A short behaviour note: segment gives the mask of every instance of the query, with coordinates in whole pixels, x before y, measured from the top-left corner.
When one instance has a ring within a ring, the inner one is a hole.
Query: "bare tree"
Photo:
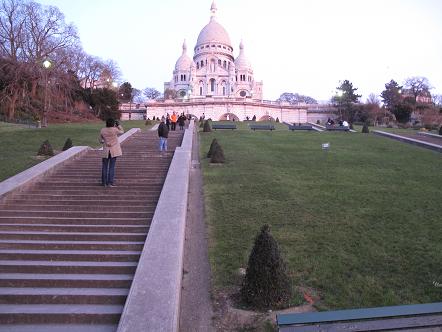
[[[415,102],[419,98],[417,97],[426,95],[431,96],[429,92],[430,89],[432,88],[427,78],[423,77],[419,77],[415,76],[417,77],[411,77],[406,79],[404,84],[405,88],[409,90],[409,92],[413,95]]]
[[[23,11],[24,7],[22,1],[18,0],[3,0],[0,4],[0,55],[5,57],[14,61],[18,61],[22,51],[23,46],[23,42],[25,18]]]
[[[148,87],[143,90],[143,94],[147,99],[152,100],[159,98],[161,95],[161,94],[157,89]]]

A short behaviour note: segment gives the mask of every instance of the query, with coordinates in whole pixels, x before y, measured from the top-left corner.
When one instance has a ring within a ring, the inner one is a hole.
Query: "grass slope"
[[[210,233],[210,255],[215,287],[227,287],[235,284],[235,271],[240,267],[245,267],[256,234],[264,223],[270,224],[272,233],[282,247],[290,267],[295,285],[309,288],[321,296],[320,308],[329,309],[377,306],[441,301],[442,290],[432,283],[442,281],[442,208],[441,203],[442,163],[441,154],[368,134],[299,132],[280,131],[270,132],[254,132],[247,130],[200,133],[206,212]],[[205,156],[214,137],[225,151],[226,163],[223,167],[210,167]],[[326,152],[321,149],[321,143],[330,142],[330,151]]]

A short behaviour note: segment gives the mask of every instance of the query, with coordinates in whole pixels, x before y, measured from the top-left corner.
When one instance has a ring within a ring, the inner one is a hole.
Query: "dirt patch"
[[[276,314],[287,313],[300,313],[317,311],[316,310],[311,303],[276,311],[259,312],[255,311],[241,309],[236,306],[234,299],[239,289],[232,289],[230,290],[223,290],[215,291],[213,295],[214,314],[213,321],[216,331],[234,332],[239,331],[255,331],[260,332],[277,331],[276,318]]]

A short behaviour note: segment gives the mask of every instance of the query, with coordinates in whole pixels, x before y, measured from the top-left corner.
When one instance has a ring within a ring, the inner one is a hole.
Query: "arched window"
[[[226,81],[222,81],[221,86],[222,84],[222,95],[225,96],[226,94]]]
[[[221,61],[222,62],[219,58],[218,61],[218,65],[221,66],[222,65]]]
[[[212,94],[215,90],[215,79],[211,78],[213,79],[210,79],[210,87]]]
[[[225,60],[223,63],[223,67],[226,68],[227,64],[227,62]]]
[[[203,81],[199,81],[199,93],[202,97],[203,93]]]
[[[197,62],[197,69],[199,69],[199,62]]]
[[[204,62],[205,61],[201,60],[201,68],[204,67]]]
[[[211,59],[210,64],[210,68],[211,72],[215,72],[215,64],[216,64],[214,59]]]

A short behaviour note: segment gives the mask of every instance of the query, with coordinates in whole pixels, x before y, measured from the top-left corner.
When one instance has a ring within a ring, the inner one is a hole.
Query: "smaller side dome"
[[[194,63],[192,59],[187,55],[187,48],[186,41],[184,40],[182,48],[183,50],[182,55],[180,56],[176,62],[175,66],[175,70],[190,70],[190,69]]]
[[[241,41],[239,46],[240,50],[240,52],[238,56],[235,60],[235,65],[236,69],[241,70],[247,69],[251,69],[251,65],[244,53],[244,45],[242,41]]]

